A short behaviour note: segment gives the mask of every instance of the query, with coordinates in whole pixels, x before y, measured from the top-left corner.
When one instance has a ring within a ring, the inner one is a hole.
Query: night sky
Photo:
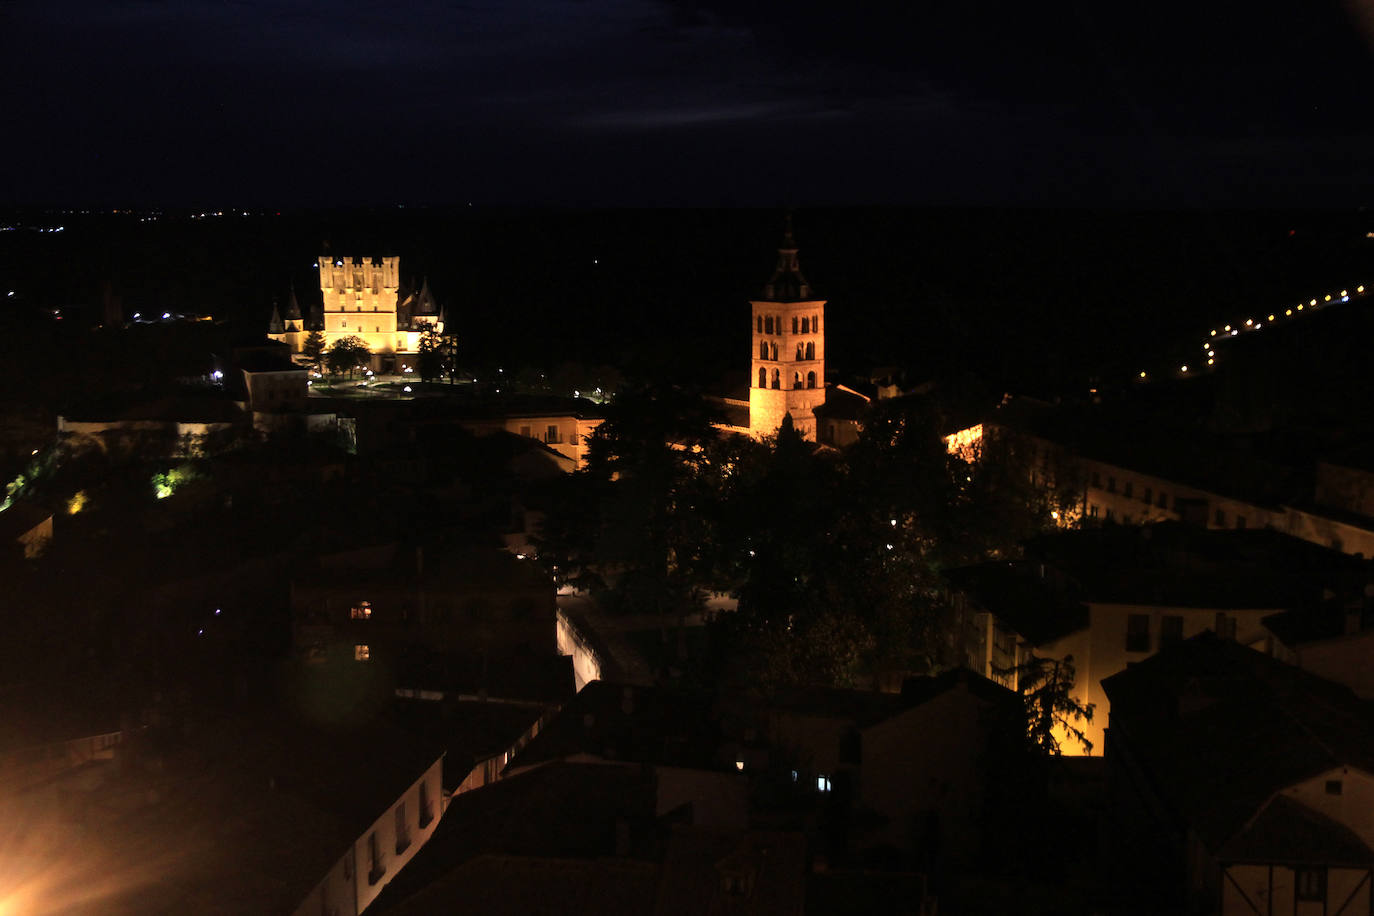
[[[71,206],[566,205],[720,205],[931,204],[956,205],[1357,207],[1374,201],[1374,120],[1370,103],[1374,0],[1181,0],[1125,5],[1076,0],[1054,5],[968,0],[858,5],[770,0],[595,0],[473,0],[467,3],[274,0],[20,0],[0,6],[0,77],[5,129],[0,204]]]

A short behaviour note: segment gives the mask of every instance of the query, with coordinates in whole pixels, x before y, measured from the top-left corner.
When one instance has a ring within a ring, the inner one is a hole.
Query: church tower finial
[[[285,330],[278,306],[277,300],[274,297],[271,316],[269,320],[268,335],[274,335],[284,334]]]

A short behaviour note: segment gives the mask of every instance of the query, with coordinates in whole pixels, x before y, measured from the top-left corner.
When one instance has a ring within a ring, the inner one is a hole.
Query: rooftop
[[[1350,690],[1207,632],[1164,650],[1102,681],[1112,706],[1110,727],[1149,774],[1166,805],[1196,830],[1213,852],[1239,834],[1276,792],[1330,770],[1348,765],[1374,774],[1374,708],[1358,699]],[[1259,842],[1260,830],[1246,842]]]

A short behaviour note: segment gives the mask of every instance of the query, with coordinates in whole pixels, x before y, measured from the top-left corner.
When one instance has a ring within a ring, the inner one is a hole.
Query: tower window
[[[772,316],[767,316],[764,320],[764,332],[768,334],[773,334],[773,320]]]
[[[770,344],[770,358],[775,361],[778,359],[777,343],[772,343],[774,344]]]
[[[768,359],[768,346],[767,342],[760,341],[760,359]]]
[[[780,389],[780,374],[778,369],[774,369],[772,373],[772,383],[771,387],[774,389]]]
[[[799,372],[794,372],[794,380],[793,389],[800,389],[802,386],[802,381],[801,376]]]
[[[815,371],[809,371],[807,375],[807,388],[812,389],[816,388],[816,383],[817,379]]]
[[[766,369],[761,367],[758,371],[758,388],[767,388]]]
[[[801,361],[804,357],[804,347],[802,343],[798,343],[796,347],[796,360]]]
[[[792,333],[797,335],[799,326],[799,321],[798,317],[794,316],[792,318]]]
[[[820,332],[819,315],[812,315],[812,332],[816,333]]]
[[[801,320],[801,333],[805,334],[810,332],[810,319],[804,316]]]
[[[808,360],[815,360],[815,344],[811,341],[806,342],[805,357]]]
[[[757,333],[763,333],[763,320],[762,316],[756,316],[756,329]]]

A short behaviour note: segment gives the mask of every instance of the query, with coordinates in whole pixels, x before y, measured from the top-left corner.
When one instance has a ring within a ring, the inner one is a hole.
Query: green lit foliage
[[[326,342],[323,333],[317,330],[312,330],[306,337],[302,345],[302,353],[308,365],[318,371],[322,369],[326,347]]]
[[[153,474],[151,479],[154,495],[157,499],[163,499],[172,495],[182,486],[200,476],[196,469],[189,465],[181,465]]]
[[[353,373],[370,362],[371,352],[362,338],[350,335],[337,340],[326,350],[325,363],[331,373],[337,375],[346,373],[349,379],[353,379]]]
[[[444,373],[445,355],[443,349],[445,340],[431,327],[427,327],[421,334],[418,347],[416,369],[422,380],[427,383],[442,378]]]

